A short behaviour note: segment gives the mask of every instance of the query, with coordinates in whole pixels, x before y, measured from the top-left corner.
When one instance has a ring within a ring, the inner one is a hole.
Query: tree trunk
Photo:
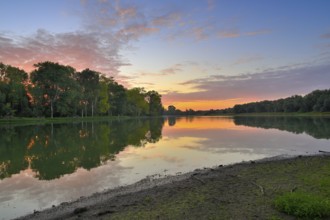
[[[51,118],[53,118],[53,101],[51,99]]]
[[[92,118],[94,115],[94,102],[92,102]]]

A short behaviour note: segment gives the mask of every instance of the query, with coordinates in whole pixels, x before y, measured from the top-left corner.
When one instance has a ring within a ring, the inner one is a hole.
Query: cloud
[[[86,68],[90,68],[112,76],[117,75],[120,67],[129,64],[123,61],[121,54],[122,50],[129,48],[131,43],[144,36],[158,32],[160,28],[152,26],[141,9],[132,3],[126,5],[121,1],[109,1],[105,0],[99,1],[93,1],[85,0],[80,2],[82,7],[81,11],[76,13],[83,21],[82,29],[71,32],[63,33],[55,33],[42,29],[37,30],[34,34],[28,36],[16,35],[10,35],[0,32],[0,60],[5,63],[20,67],[28,71],[33,70],[33,64],[49,60],[63,64],[72,66],[79,70]],[[159,25],[164,25],[158,20]]]
[[[116,33],[116,38],[121,39],[126,39],[127,41],[128,42],[133,39],[137,40],[138,39],[142,36],[158,32],[159,30],[158,28],[150,27],[149,27],[145,24],[134,24],[129,26],[128,26],[121,29]]]
[[[163,69],[158,72],[154,73],[147,72],[143,72],[143,71],[137,74],[137,75],[144,76],[154,76],[152,77],[160,76],[164,76],[173,75],[177,73],[178,72],[182,71],[183,65],[183,64],[178,63],[176,64],[175,64],[167,68]]]
[[[79,70],[86,68],[90,68],[112,75],[118,74],[118,68],[126,64],[121,61],[119,53],[121,46],[120,42],[108,35],[104,35],[96,33],[80,31],[69,33],[54,34],[40,28],[33,36],[21,37],[13,36],[11,40],[1,41],[0,47],[1,49],[0,60],[5,63],[20,67],[28,71],[33,70],[33,64],[49,60],[59,62],[66,65],[71,65]],[[6,38],[0,35],[1,39]]]
[[[235,30],[230,30],[224,31],[225,30],[221,31],[218,33],[218,36],[221,38],[236,38],[240,36],[240,35],[239,31]]]
[[[156,16],[151,22],[154,26],[172,26],[176,24],[180,21],[181,17],[181,13],[177,12],[171,12],[160,16]]]
[[[172,66],[164,69],[160,71],[161,73],[161,75],[173,75],[177,73],[178,72],[182,71],[182,66],[184,65],[180,64],[176,64]]]
[[[321,35],[320,36],[320,37],[326,39],[330,39],[330,33],[325,33]]]
[[[267,29],[261,29],[256,31],[246,32],[241,33],[239,30],[231,29],[233,30],[222,30],[218,32],[218,37],[221,38],[235,38],[243,36],[253,36],[266,34],[271,33],[271,30]]]
[[[326,64],[322,65],[296,65],[280,67],[275,69],[264,70],[260,72],[231,76],[221,75],[213,75],[209,77],[196,79],[180,83],[182,85],[190,86],[200,91],[189,93],[183,93],[175,92],[164,94],[163,97],[167,100],[173,100],[178,102],[182,101],[215,100],[222,100],[239,98],[248,100],[255,99],[253,100],[275,99],[290,96],[296,94],[305,94],[317,89],[329,89],[330,81],[330,64]]]

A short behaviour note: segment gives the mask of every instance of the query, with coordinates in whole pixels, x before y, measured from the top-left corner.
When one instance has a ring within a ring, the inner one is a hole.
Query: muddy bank
[[[304,180],[312,175],[326,175],[330,173],[330,158],[329,154],[311,156],[287,158],[272,158],[225,166],[221,166],[195,171],[181,175],[168,177],[161,179],[146,178],[132,185],[118,188],[104,192],[95,194],[91,197],[83,198],[71,203],[64,203],[58,206],[20,218],[18,219],[206,219],[295,219],[275,209],[274,200],[278,195],[295,190],[313,190],[313,185]]]

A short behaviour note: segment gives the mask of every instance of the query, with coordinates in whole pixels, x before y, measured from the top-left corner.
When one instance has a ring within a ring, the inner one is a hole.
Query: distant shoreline
[[[95,194],[89,197],[85,197],[69,203],[63,203],[58,206],[25,216],[17,219],[75,219],[79,216],[79,219],[119,219],[144,218],[153,219],[157,216],[161,219],[174,219],[198,217],[213,217],[221,215],[236,219],[243,217],[251,217],[265,219],[272,217],[279,217],[283,219],[291,219],[291,217],[273,208],[273,199],[282,193],[297,188],[310,189],[294,176],[314,174],[325,167],[330,169],[330,155],[327,151],[317,155],[286,157],[282,156],[267,158],[261,160],[245,162],[232,165],[222,166],[194,171],[180,175],[156,179],[148,177],[132,185],[117,188]],[[205,210],[206,205],[211,210]]]
[[[142,116],[138,117],[130,116],[95,116],[93,117],[89,116],[85,117],[81,117],[77,116],[78,117],[56,117],[52,118],[46,117],[20,117],[0,118],[0,125],[9,125],[7,124],[16,125],[36,125],[41,124],[62,123],[81,122],[104,121],[115,120],[138,119],[142,119],[155,118],[154,116]],[[310,117],[330,117],[330,112],[309,112],[307,113],[253,113],[231,114],[207,115],[169,115],[157,116],[156,118],[162,117],[222,117],[245,117],[249,116],[254,117]]]

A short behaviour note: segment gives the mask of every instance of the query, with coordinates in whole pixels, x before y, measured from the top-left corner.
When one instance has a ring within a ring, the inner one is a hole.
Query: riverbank
[[[293,214],[289,215],[283,212],[289,212],[280,205],[284,204],[290,208],[290,204],[285,204],[285,196],[298,195],[308,196],[312,195],[326,203],[324,210],[318,211],[324,215],[330,214],[330,156],[327,152],[321,155],[289,158],[274,158],[237,164],[194,171],[186,174],[159,179],[149,177],[129,186],[119,188],[96,194],[87,198],[83,198],[71,203],[64,203],[58,206],[20,218],[21,219],[78,219],[126,219],[274,219],[294,219]],[[304,217],[310,217],[313,210],[305,213],[300,210]],[[311,207],[317,208],[317,201]]]
[[[77,116],[75,117],[56,117],[52,118],[46,117],[16,117],[0,118],[0,125],[6,125],[10,124],[15,125],[28,125],[49,124],[68,123],[85,122],[98,121],[121,120],[137,118],[141,119],[142,118],[153,118],[149,116],[139,116],[141,117],[135,116],[93,116],[95,117],[90,116],[84,117]],[[281,117],[330,117],[330,112],[309,112],[303,113],[296,112],[292,113],[251,113],[233,114],[229,113],[227,114],[213,115],[209,115],[205,117],[212,116],[237,117]],[[168,115],[165,115],[156,117],[199,117],[204,115],[176,115],[172,116]]]
[[[43,117],[37,118],[39,117],[30,117],[32,118],[25,117],[0,118],[0,125],[30,125],[51,124],[72,123],[82,122],[103,121],[118,120],[122,120],[136,118],[144,118],[142,117],[122,116],[95,116],[93,117],[90,116],[86,117],[61,117],[49,118]]]

